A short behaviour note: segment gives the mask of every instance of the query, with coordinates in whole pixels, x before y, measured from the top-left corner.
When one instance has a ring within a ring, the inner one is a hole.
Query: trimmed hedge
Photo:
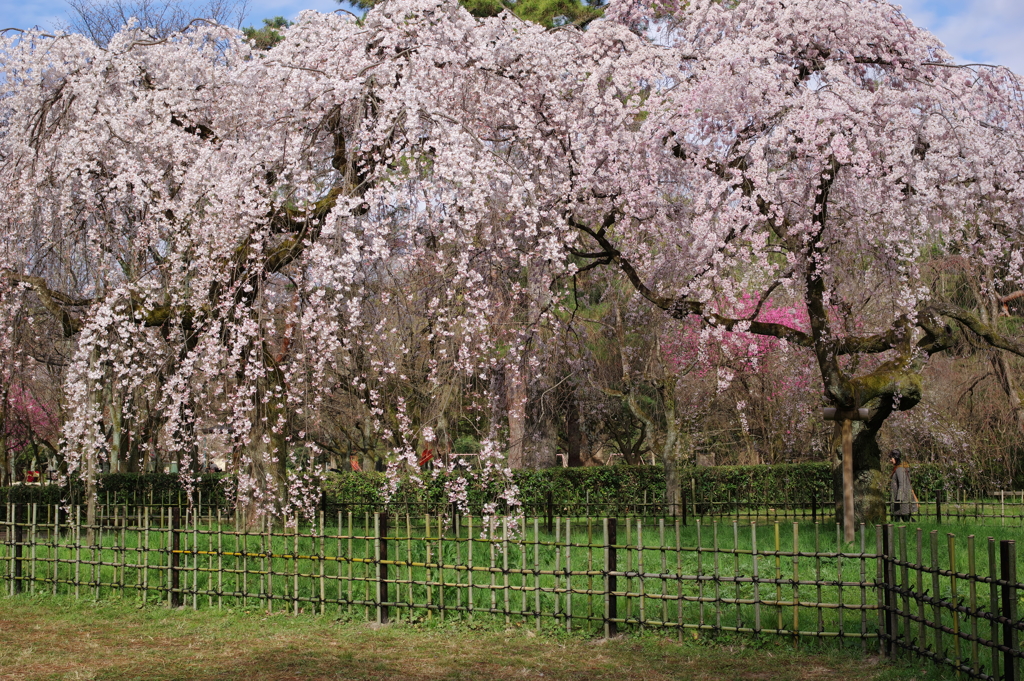
[[[178,474],[161,473],[157,474],[119,473],[99,476],[99,494],[109,494],[113,503],[135,503],[152,497],[155,501],[162,500],[167,504],[185,493]],[[197,475],[194,490],[202,495],[204,504],[215,500],[222,505],[226,502],[225,492],[232,479],[230,475],[222,473]]]
[[[13,503],[18,504],[35,503],[50,505],[61,503],[68,496],[69,490],[53,484],[37,485],[29,485],[19,484],[8,487],[0,487],[0,504]]]
[[[546,512],[550,492],[555,513],[585,513],[589,509],[596,512],[639,510],[646,499],[651,514],[664,513],[666,482],[662,467],[617,465],[591,468],[559,468],[513,471],[514,479],[520,490],[520,499],[528,512],[538,514]],[[680,470],[680,481],[688,503],[696,503],[698,512],[707,512],[713,506],[721,511],[736,506],[810,505],[813,499],[821,508],[833,502],[832,467],[828,462],[746,466],[688,467]],[[381,505],[384,473],[331,473],[323,488],[331,505]],[[422,487],[411,483],[400,485],[395,503],[437,508],[444,503],[444,475],[428,479]],[[920,464],[911,467],[913,484],[921,501],[934,499],[935,489],[947,489],[947,480],[940,467],[933,464]],[[487,499],[483,490],[471,489],[469,494],[470,508],[479,508]]]
[[[698,513],[706,512],[713,507],[718,510],[726,510],[740,506],[765,506],[782,504],[808,507],[814,499],[820,505],[827,505],[833,499],[832,466],[827,463],[776,464],[778,465],[694,467],[684,469],[681,473],[682,487],[688,498],[697,504]]]
[[[834,502],[832,466],[825,462],[812,463],[740,466],[693,467],[682,470],[681,476],[685,493],[697,503],[699,513],[712,507],[725,510],[739,506],[765,507],[775,505],[810,506],[813,500],[821,507]],[[948,493],[946,476],[940,467],[934,464],[911,465],[912,484],[920,500],[934,500],[936,490],[944,490]]]
[[[184,489],[178,474],[166,474],[117,473],[97,476],[98,496],[103,503],[125,504],[139,504],[143,503],[166,504],[184,502]],[[33,503],[48,504],[69,503],[73,504],[82,503],[84,484],[79,480],[74,480],[66,487],[53,484],[39,485],[17,485],[0,489],[0,503]],[[197,478],[196,490],[201,491],[204,503],[215,503],[226,506],[225,481],[231,478],[225,474],[204,474]]]
[[[605,505],[620,507],[638,506],[646,500],[648,504],[663,504],[666,491],[665,471],[659,466],[639,466],[617,465],[611,466],[580,468],[556,468],[532,471],[528,470],[515,472],[516,481],[520,488],[520,499],[526,508],[538,508],[546,506],[549,491],[555,504],[567,510],[581,511],[589,503],[591,507]]]
[[[549,509],[549,496],[555,514],[638,512],[646,500],[648,514],[665,513],[666,480],[661,466],[614,466],[513,471],[525,512],[543,516]],[[832,502],[832,469],[828,462],[749,466],[688,467],[680,470],[680,480],[688,505],[695,504],[699,513],[743,506],[810,505],[812,498],[822,507]],[[112,503],[180,503],[186,500],[177,474],[121,474],[99,476],[100,499]],[[323,485],[323,502],[331,512],[344,507],[381,507],[386,475],[376,472],[329,473]],[[423,484],[403,480],[393,502],[413,512],[435,512],[446,503],[444,488],[447,475],[426,476]],[[80,481],[65,489],[55,485],[0,487],[0,503],[80,503],[83,491]],[[919,464],[911,467],[913,485],[921,501],[934,500],[936,489],[947,489],[947,479],[938,465]],[[200,475],[196,489],[201,492],[204,504],[228,505],[231,476],[224,474]],[[470,508],[478,512],[484,503],[493,500],[489,491],[474,487],[468,490]]]
[[[519,497],[527,511],[539,513],[547,509],[549,492],[556,513],[581,512],[589,504],[592,509],[638,507],[647,499],[650,504],[663,505],[665,494],[665,477],[661,467],[620,465],[609,467],[577,468],[559,468],[513,471],[514,482],[519,488]],[[382,491],[385,481],[384,473],[341,472],[329,474],[323,487],[328,503],[334,506],[379,505],[383,503]],[[422,485],[404,481],[399,486],[394,502],[398,504],[437,509],[446,503],[444,487],[449,475],[427,476]],[[487,490],[472,487],[467,491],[470,509],[478,509],[490,499]]]

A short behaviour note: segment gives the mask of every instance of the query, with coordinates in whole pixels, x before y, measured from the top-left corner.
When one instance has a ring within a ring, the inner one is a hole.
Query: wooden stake
[[[843,511],[844,541],[848,543],[853,542],[855,538],[854,497],[854,490],[853,479],[854,475],[853,462],[852,433],[852,419],[842,419],[841,425],[843,452]]]

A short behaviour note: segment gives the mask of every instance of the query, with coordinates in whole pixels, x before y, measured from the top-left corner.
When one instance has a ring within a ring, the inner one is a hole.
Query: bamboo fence
[[[128,598],[189,608],[255,608],[273,612],[334,614],[371,620],[492,617],[519,627],[582,629],[607,636],[634,628],[748,633],[790,638],[796,646],[805,638],[837,638],[885,653],[915,655],[946,665],[973,679],[1018,679],[1020,664],[1018,601],[1024,589],[1017,581],[1015,543],[987,539],[978,553],[974,535],[958,545],[955,536],[891,526],[861,527],[854,544],[843,544],[837,525],[782,523],[767,526],[735,521],[683,524],[681,519],[608,518],[494,518],[321,511],[313,521],[247,524],[217,508],[100,505],[93,525],[86,524],[82,507],[7,504],[1,525],[0,568],[6,593],[69,594],[81,599]]]

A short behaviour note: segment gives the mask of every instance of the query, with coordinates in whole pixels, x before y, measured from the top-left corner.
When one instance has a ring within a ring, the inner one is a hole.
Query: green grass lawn
[[[843,647],[836,642],[808,641],[796,649],[790,640],[688,633],[683,642],[654,631],[639,631],[608,642],[579,633],[554,631],[537,635],[529,629],[506,625],[497,617],[478,617],[473,623],[432,621],[400,622],[380,627],[333,617],[266,615],[265,610],[175,610],[118,599],[93,602],[62,597],[0,597],[0,679],[7,681],[62,679],[262,680],[269,679],[378,679],[499,681],[525,679],[645,681],[684,679],[911,681],[953,678],[927,663],[885,660],[853,643]]]

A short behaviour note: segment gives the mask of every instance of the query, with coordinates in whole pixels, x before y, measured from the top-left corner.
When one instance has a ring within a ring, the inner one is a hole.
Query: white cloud
[[[1024,3],[1019,0],[960,0],[954,3],[949,0],[906,0],[903,4],[905,13],[918,25],[929,29],[945,44],[948,51],[961,62],[976,62],[1001,64],[1009,67],[1017,73],[1024,74]]]

